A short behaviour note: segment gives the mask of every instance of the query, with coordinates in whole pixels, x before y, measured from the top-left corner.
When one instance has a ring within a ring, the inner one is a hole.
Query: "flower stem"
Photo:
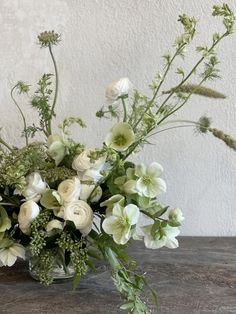
[[[153,96],[149,103],[149,104],[144,112],[135,124],[134,126],[134,130],[142,120],[144,115],[151,107],[156,98],[159,91],[161,87],[164,82],[167,75],[170,69],[172,64],[175,59],[179,54],[179,52],[183,49],[186,44],[185,42],[183,45],[182,45],[178,48],[173,56],[170,60],[167,66],[163,76],[158,86],[157,87]]]
[[[195,71],[198,67],[205,59],[207,56],[207,55],[203,55],[198,61],[188,74],[176,87],[172,89],[172,91],[169,95],[164,101],[158,109],[156,113],[159,113],[164,106],[176,91],[186,82]],[[208,50],[208,56],[209,54],[222,39],[228,35],[228,31],[227,31],[221,36],[220,36],[218,40],[216,40]],[[200,85],[196,86],[199,87],[199,86]]]
[[[127,120],[127,110],[124,98],[122,96],[121,100],[122,100],[123,109],[124,113],[123,122],[126,122]]]
[[[26,146],[28,146],[28,136],[26,132],[27,127],[26,120],[26,119],[23,112],[17,102],[16,99],[15,99],[13,94],[15,89],[16,89],[18,85],[16,85],[11,89],[11,93],[10,94],[12,99],[14,103],[18,109],[22,118],[24,126],[24,131]],[[4,145],[7,147],[6,145],[2,143]]]
[[[53,117],[56,104],[58,94],[59,80],[58,71],[56,61],[53,54],[52,49],[50,43],[48,47],[49,49],[50,55],[54,66],[55,76],[55,90],[53,102],[50,115],[50,118],[48,122],[48,131],[49,135],[52,134],[51,125],[52,117]]]
[[[12,152],[13,150],[1,137],[0,140],[0,144],[4,145],[6,148]]]

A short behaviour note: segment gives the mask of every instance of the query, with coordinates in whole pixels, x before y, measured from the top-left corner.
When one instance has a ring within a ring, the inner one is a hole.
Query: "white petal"
[[[165,237],[162,237],[162,239],[155,240],[151,235],[146,235],[144,238],[144,242],[146,247],[150,249],[156,249],[160,248],[164,246],[166,241]]]
[[[163,167],[158,163],[157,162],[153,162],[152,164],[147,167],[147,175],[151,176],[152,177],[156,177],[160,176],[163,171]]]
[[[179,245],[178,240],[175,238],[167,238],[166,241],[165,245],[167,248],[174,249],[178,247]]]
[[[112,234],[117,231],[116,230],[120,228],[119,218],[118,218],[114,216],[111,216],[107,218],[106,217],[102,224],[102,227],[104,231],[108,234]]]
[[[135,175],[139,177],[141,177],[145,175],[146,173],[146,166],[142,163],[137,165],[136,164],[135,171]]]
[[[135,186],[136,188],[136,181],[134,180],[129,180],[123,185],[123,189],[125,193],[129,194],[133,194],[137,192]]]
[[[124,209],[124,214],[128,217],[129,221],[130,226],[131,225],[135,225],[138,221],[140,212],[138,207],[136,205],[131,204],[127,205]]]

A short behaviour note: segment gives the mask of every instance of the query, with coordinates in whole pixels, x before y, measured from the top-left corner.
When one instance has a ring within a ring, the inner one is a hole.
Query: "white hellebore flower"
[[[30,200],[28,201],[27,201],[20,206],[20,210],[18,216],[19,227],[23,233],[28,234],[30,233],[30,225],[33,220],[39,215],[40,209],[37,203],[31,200]]]
[[[93,212],[90,206],[85,202],[81,200],[76,200],[78,201],[73,201],[67,204],[64,209],[64,219],[67,220],[74,222],[76,228],[80,230],[80,232],[84,235],[86,235],[91,231],[92,227],[93,216]]]
[[[118,204],[116,204],[113,209],[112,211],[112,215],[106,218],[103,222],[102,227],[105,232],[112,235],[115,242],[122,245],[126,244],[132,236],[132,232],[131,227],[137,224],[139,217],[140,212],[138,207],[136,205],[130,204],[124,207],[122,207]]]
[[[143,227],[142,230],[144,234],[144,242],[146,247],[150,249],[157,249],[162,247],[165,246],[171,249],[176,248],[179,246],[178,240],[175,238],[179,235],[180,231],[177,227],[172,227],[168,225],[165,227],[161,229],[161,233],[157,232],[154,236],[152,232],[151,232],[153,225],[150,225]]]
[[[106,217],[110,216],[112,215],[112,211],[115,205],[118,204],[124,207],[125,201],[125,199],[123,195],[117,194],[110,197],[110,198],[101,203],[100,202],[100,207],[102,207],[106,206]]]
[[[79,199],[81,188],[81,184],[80,180],[76,177],[71,178],[73,179],[67,179],[61,182],[58,187],[58,194],[60,195],[61,201],[62,204],[77,200]]]
[[[0,245],[0,266],[7,266],[11,267],[16,261],[18,256],[19,257],[25,260],[25,251],[24,247],[21,244],[15,243],[12,241],[8,239],[2,239]]]
[[[106,159],[106,156],[103,156],[93,162],[91,160],[89,156],[92,151],[93,153],[93,149],[87,149],[82,152],[82,153],[75,157],[72,164],[72,168],[77,171],[78,176],[81,180],[82,181],[88,181],[97,182],[102,176],[100,172],[104,167]]]
[[[135,138],[135,136],[132,128],[129,123],[123,122],[117,122],[112,128],[108,134],[106,138],[105,142],[107,146],[112,148],[117,151],[121,152],[127,150],[130,145],[134,142]]]
[[[93,203],[95,203],[99,201],[102,195],[102,190],[100,186],[98,186],[94,191],[95,185],[82,184],[81,187],[80,199],[84,201],[87,201],[93,191],[93,194],[90,201]]]
[[[61,160],[62,161],[66,154],[66,147],[63,140],[59,135],[55,134],[56,135],[50,135],[48,138],[47,144],[48,148],[48,153],[55,161],[56,166],[60,164]]]
[[[25,198],[26,201],[31,200],[38,202],[41,196],[46,189],[46,184],[42,179],[39,173],[38,172],[34,172],[32,173],[26,177],[27,186],[26,187],[23,191],[22,194]]]
[[[61,231],[62,231],[64,226],[63,227],[63,222],[60,221],[56,219],[52,219],[54,220],[49,221],[46,226],[45,228],[48,234],[52,235]]]
[[[129,79],[127,78],[119,78],[121,79],[112,82],[107,86],[105,94],[106,94],[106,98],[109,103],[114,103],[118,98],[118,97],[129,94],[130,90],[132,89],[133,85]]]
[[[11,222],[10,218],[9,218],[6,210],[1,206],[0,207],[0,233],[4,233],[5,231],[10,229],[11,227]]]
[[[155,162],[152,163],[152,164],[146,167],[144,164],[137,165],[135,169],[135,175],[139,178],[136,183],[136,189],[139,195],[142,196],[153,198],[154,197],[161,192],[166,192],[166,184],[164,180],[160,178],[159,177],[163,171],[163,169],[161,165]]]
[[[179,208],[175,208],[175,209],[170,210],[169,214],[169,218],[170,220],[175,222],[180,223],[185,219],[182,212]]]

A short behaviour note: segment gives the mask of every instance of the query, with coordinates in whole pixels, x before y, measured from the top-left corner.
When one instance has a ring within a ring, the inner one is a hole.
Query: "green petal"
[[[163,170],[163,168],[159,163],[155,162],[151,163],[147,168],[147,175],[151,177],[158,177],[162,174]]]
[[[137,177],[141,177],[145,175],[146,173],[146,166],[142,163],[138,165],[135,167],[135,174]]]

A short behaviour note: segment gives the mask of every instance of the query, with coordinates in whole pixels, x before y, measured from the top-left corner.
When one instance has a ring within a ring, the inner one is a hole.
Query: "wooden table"
[[[180,241],[180,248],[175,250],[163,249],[154,251],[145,249],[142,243],[135,241],[130,250],[132,255],[136,257],[141,269],[146,269],[151,285],[158,291],[160,305],[158,310],[154,309],[152,313],[171,314],[205,314],[210,313],[221,314],[229,314],[236,313],[236,238],[218,238],[182,237]],[[18,262],[16,266],[9,268],[0,268],[0,314],[30,314],[34,313],[41,314],[70,314],[74,313],[89,314],[102,314],[125,313],[118,308],[120,299],[110,280],[108,271],[90,276],[87,280],[82,280],[76,292],[71,292],[71,282],[56,284],[45,288],[29,277],[25,263]]]

